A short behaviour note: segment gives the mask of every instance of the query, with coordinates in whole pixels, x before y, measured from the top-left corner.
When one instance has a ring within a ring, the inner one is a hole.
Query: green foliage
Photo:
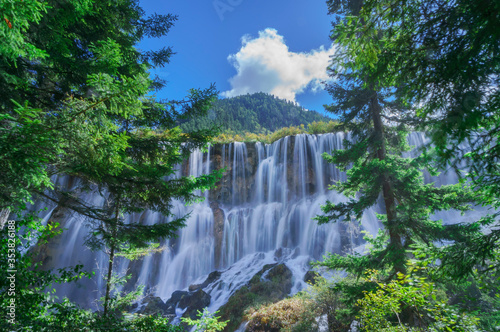
[[[461,313],[447,304],[446,300],[438,299],[439,293],[432,282],[427,281],[425,277],[409,276],[398,274],[397,279],[389,282],[380,282],[376,271],[367,272],[366,278],[377,281],[378,289],[371,292],[366,292],[364,298],[357,301],[360,308],[359,319],[363,331],[477,331],[478,318]],[[411,325],[404,322],[410,321]],[[408,317],[403,318],[404,314]]]
[[[345,1],[328,1],[330,10],[340,9],[345,16],[340,16],[338,24],[334,28],[332,38],[340,45],[332,60],[329,73],[337,79],[327,87],[335,102],[326,109],[340,117],[340,127],[350,132],[351,137],[345,140],[345,149],[335,151],[330,155],[324,155],[325,159],[347,173],[347,181],[334,184],[331,188],[347,196],[349,201],[336,204],[328,202],[322,208],[324,215],[316,217],[319,223],[342,220],[359,222],[365,210],[376,205],[381,194],[385,207],[384,214],[376,216],[384,227],[374,239],[366,238],[372,246],[370,252],[365,255],[354,254],[343,257],[333,254],[322,264],[330,268],[341,269],[360,275],[367,269],[384,269],[390,267],[393,273],[405,273],[407,253],[414,244],[425,246],[437,241],[469,239],[481,233],[476,225],[443,226],[441,221],[432,220],[431,215],[439,211],[454,209],[464,212],[470,208],[469,203],[477,200],[477,195],[465,184],[436,187],[433,183],[424,184],[423,169],[435,176],[439,173],[429,164],[430,156],[427,152],[413,158],[402,156],[410,150],[406,140],[415,112],[401,95],[400,87],[380,80],[379,75],[385,75],[386,68],[378,56],[378,46],[385,42],[385,30],[365,25],[365,6],[345,6]],[[390,8],[376,7],[381,10]],[[361,44],[364,48],[360,53]]]
[[[193,149],[205,146],[213,133],[209,130],[183,133],[175,126],[180,118],[206,114],[217,94],[213,86],[204,90],[191,90],[186,100],[163,103],[157,102],[151,92],[162,87],[162,82],[150,80],[148,69],[165,65],[173,53],[170,48],[141,53],[135,46],[144,37],[160,37],[166,35],[176,19],[173,15],[153,15],[148,18],[135,0],[113,1],[97,1],[51,0],[44,2],[24,0],[20,1],[1,1],[0,10],[4,19],[0,25],[0,35],[5,42],[0,47],[0,95],[9,97],[0,99],[0,210],[17,212],[27,209],[25,204],[33,201],[33,197],[47,199],[87,217],[91,230],[87,242],[90,247],[107,251],[110,256],[104,320],[113,318],[105,311],[129,299],[128,295],[110,294],[114,256],[121,252],[129,257],[136,256],[162,238],[174,236],[176,231],[184,225],[185,215],[161,224],[149,225],[125,222],[124,216],[150,209],[171,217],[172,199],[184,199],[188,204],[202,198],[194,192],[212,187],[219,175],[214,173],[196,178],[188,177],[174,178],[174,165],[182,162]],[[67,309],[50,306],[43,293],[50,282],[64,282],[70,279],[68,272],[60,272],[64,278],[32,269],[26,279],[32,278],[33,290],[42,294],[26,296],[26,317],[19,322],[27,327],[38,318],[45,319],[59,310],[69,312],[73,306],[67,302]],[[55,174],[65,174],[79,178],[78,184],[70,192],[51,183],[50,177]],[[94,206],[81,199],[82,193],[93,191],[107,199],[104,206]],[[18,261],[29,262],[29,255],[19,254]]]
[[[92,274],[84,272],[81,265],[70,268],[60,269],[55,272],[41,270],[41,263],[34,261],[33,253],[28,250],[33,243],[44,243],[61,232],[55,225],[42,226],[40,219],[30,214],[18,216],[14,222],[9,222],[0,232],[1,249],[0,256],[1,279],[0,284],[0,301],[1,305],[0,328],[6,331],[34,331],[38,332],[69,331],[83,331],[94,332],[107,331],[180,332],[185,330],[180,327],[168,324],[168,319],[156,316],[123,315],[122,311],[132,303],[142,292],[142,288],[127,294],[118,294],[110,299],[110,314],[104,317],[101,312],[93,312],[82,309],[65,298],[60,301],[54,294],[54,284],[67,284],[85,277],[90,278]],[[9,306],[15,300],[15,319],[12,325]],[[15,242],[16,250],[10,252],[8,248],[12,248],[12,238]],[[11,285],[12,275],[15,275],[15,288]],[[15,237],[9,236],[14,229]]]
[[[47,3],[39,1],[5,0],[0,3],[0,13],[2,13],[0,28],[0,40],[2,40],[0,47],[0,57],[8,61],[16,66],[18,57],[25,57],[31,60],[36,60],[44,58],[46,54],[43,50],[38,48],[30,42],[26,35],[26,33],[32,23],[38,23],[47,11]],[[15,77],[8,77],[13,80]]]
[[[212,140],[213,143],[224,144],[235,142],[260,142],[270,144],[286,136],[292,136],[300,134],[320,134],[336,132],[339,125],[338,122],[332,121],[326,122],[320,121],[316,121],[309,124],[307,130],[303,124],[299,126],[283,127],[271,133],[263,134],[258,134],[246,132],[242,135],[238,134],[221,133]]]
[[[188,317],[182,317],[181,320],[184,324],[185,323],[190,326],[195,326],[195,332],[215,332],[224,330],[224,329],[229,321],[219,321],[220,317],[215,315],[219,312],[217,311],[213,314],[209,312],[207,308],[204,308],[203,312],[199,311],[198,310],[198,314],[199,320],[193,320]]]
[[[139,259],[150,254],[154,253],[158,253],[162,252],[165,248],[164,247],[160,247],[159,243],[150,243],[148,247],[142,248],[135,248],[131,247],[126,244],[120,246],[120,249],[116,256],[124,257],[130,261]]]
[[[331,330],[338,331],[344,331],[348,330],[353,319],[353,310],[348,304],[348,300],[347,293],[343,291],[341,285],[353,285],[354,279],[349,275],[342,278],[338,276],[328,279],[318,276],[315,279],[313,284],[306,290],[298,294],[297,296],[306,300],[306,304],[307,314],[303,317],[307,318],[302,323],[297,325],[296,331],[300,331],[300,328],[304,328],[308,321],[313,326],[317,325],[315,318],[321,316],[326,315],[328,325]]]
[[[37,324],[34,330],[27,329],[26,331],[32,331],[49,332],[65,330],[75,332],[79,331],[92,332],[110,331],[114,332],[125,331],[154,332],[183,332],[185,331],[181,326],[169,324],[168,320],[158,315],[153,316],[135,315],[123,316],[125,315],[112,315],[102,316],[97,312],[93,312],[79,308],[74,304],[65,299],[60,303],[55,303],[52,305],[53,313],[47,317],[43,324]]]
[[[215,126],[219,127],[220,131],[226,134],[235,135],[242,135],[246,132],[265,135],[275,131],[283,127],[294,127],[308,124],[315,121],[328,121],[330,119],[314,111],[308,111],[292,102],[286,101],[265,93],[254,93],[216,101],[207,116],[182,122],[180,126],[183,131],[189,131],[207,129]]]
[[[169,324],[167,319],[160,317],[162,316],[156,315],[158,316],[141,316],[133,320],[133,322],[130,330],[142,332],[182,332],[185,330],[181,326]]]
[[[54,272],[40,270],[40,263],[33,261],[33,255],[28,249],[36,242],[43,243],[61,232],[53,225],[43,226],[40,219],[32,214],[22,214],[14,209],[13,214],[18,214],[15,221],[11,220],[0,231],[0,266],[1,270],[0,287],[0,301],[1,305],[0,326],[2,330],[24,331],[30,326],[45,326],[50,318],[55,307],[55,300],[53,286],[57,284],[70,283],[84,277],[92,277],[89,273],[82,272],[83,266],[79,265],[71,268],[60,269]],[[15,306],[15,316],[12,315],[11,306]]]
[[[499,3],[489,1],[451,1],[443,0],[421,1],[383,1],[367,0],[363,1],[328,1],[330,11],[342,13],[334,32],[334,37],[345,46],[344,55],[353,70],[369,71],[371,80],[383,89],[397,90],[397,96],[402,104],[412,109],[411,116],[399,116],[398,121],[405,121],[428,133],[435,148],[433,152],[440,167],[453,167],[473,188],[481,205],[499,207],[500,180],[498,136],[500,132],[499,127],[500,92],[498,77],[500,70],[500,40],[496,23],[500,18]],[[463,278],[471,274],[477,265],[484,266],[495,259],[493,252],[499,243],[498,214],[494,212],[491,217],[477,221],[476,227],[487,225],[493,231],[456,240],[453,246],[440,250],[440,258],[450,262],[457,262],[458,266],[451,271],[455,277]]]
[[[285,299],[276,303],[262,305],[256,309],[251,309],[247,315],[248,322],[247,329],[250,331],[290,331],[298,332],[305,331],[317,331],[319,327],[318,317],[326,316],[326,321],[331,331],[348,331],[351,323],[354,318],[353,311],[347,304],[346,294],[338,287],[340,283],[349,284],[353,284],[354,280],[350,276],[344,278],[336,277],[329,280],[317,275],[314,283],[305,290],[290,298]]]
[[[414,252],[418,260],[421,264],[426,266],[426,274],[431,280],[437,284],[442,284],[446,289],[451,304],[458,306],[461,310],[472,314],[479,318],[479,324],[482,329],[486,331],[493,331],[500,327],[500,317],[499,313],[500,307],[500,286],[499,282],[500,278],[500,272],[498,268],[498,257],[488,260],[482,265],[475,266],[474,269],[466,274],[467,278],[464,278],[464,268],[471,264],[468,260],[475,259],[467,254],[467,248],[461,253],[462,257],[460,260],[456,258],[458,254],[452,251],[457,249],[457,244],[443,248],[435,247],[417,247]],[[439,264],[439,256],[445,260],[445,264]],[[498,248],[492,251],[498,256]],[[453,257],[455,257],[453,264],[449,260]]]
[[[338,130],[339,124],[339,122],[330,120],[331,121],[325,122],[327,121],[315,121],[309,124],[307,132],[310,134],[319,134],[335,132],[340,131]]]
[[[236,134],[234,135],[230,134],[222,133],[213,139],[213,143],[224,144],[235,142],[260,142],[270,144],[286,136],[295,135],[306,133],[306,131],[303,125],[299,127],[287,127],[281,128],[272,133],[264,134],[257,134],[246,132],[242,135]]]

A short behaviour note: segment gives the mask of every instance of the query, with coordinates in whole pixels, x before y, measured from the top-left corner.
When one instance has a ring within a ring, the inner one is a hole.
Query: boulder
[[[266,303],[274,303],[286,297],[290,293],[292,286],[292,271],[284,264],[270,264],[264,266],[247,284],[235,292],[229,299],[227,303],[220,308],[221,320],[230,320],[224,331],[234,331],[243,321],[244,312],[251,307],[256,307],[261,304]]]
[[[189,296],[185,296],[179,303],[178,306],[182,309],[187,308],[183,315],[185,317],[189,317],[192,319],[197,319],[198,311],[201,311],[210,304],[211,299],[210,295],[209,295],[202,290],[197,291],[189,294]]]
[[[182,291],[176,291],[172,294],[171,298],[166,301],[164,311],[165,315],[174,314],[177,307],[181,309],[186,309],[183,315],[184,317],[188,316],[193,319],[197,319],[197,314],[198,310],[202,311],[201,310],[210,304],[211,299],[210,295],[209,295],[200,289],[194,292]]]
[[[150,295],[143,299],[143,303],[147,303],[146,304],[140,311],[139,309],[139,313],[146,315],[151,315],[160,314],[163,316],[170,314],[175,314],[175,307],[173,308],[170,307],[165,303],[161,300],[161,298]]]
[[[211,272],[205,281],[201,284],[194,284],[189,286],[188,290],[191,292],[193,292],[202,289],[206,287],[212,283],[216,281],[220,278],[221,274],[221,272],[217,271],[213,271],[215,272]]]
[[[313,285],[316,283],[316,278],[321,276],[318,273],[314,271],[307,271],[303,279],[306,283]]]

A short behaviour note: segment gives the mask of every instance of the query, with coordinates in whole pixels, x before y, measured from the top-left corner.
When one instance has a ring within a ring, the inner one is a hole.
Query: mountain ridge
[[[250,94],[217,100],[206,116],[188,120],[180,124],[181,129],[186,132],[210,128],[217,125],[222,133],[241,134],[246,132],[255,133],[268,133],[273,132],[284,127],[307,125],[313,122],[324,121],[330,121],[332,119],[315,111],[309,110],[290,101],[284,100],[269,94],[260,92],[258,93]]]

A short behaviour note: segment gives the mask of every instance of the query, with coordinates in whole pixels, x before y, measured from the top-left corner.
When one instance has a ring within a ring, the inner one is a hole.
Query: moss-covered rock
[[[244,320],[245,312],[251,308],[267,303],[274,303],[284,298],[290,293],[292,286],[292,273],[288,267],[284,264],[270,264],[265,266],[251,279],[247,285],[242,287],[231,296],[226,304],[220,308],[221,320],[230,320],[224,331],[234,331],[241,323]]]
[[[191,292],[193,292],[202,289],[206,287],[210,284],[216,281],[220,278],[222,273],[218,271],[215,271],[211,272],[205,281],[201,284],[193,284],[189,286],[188,290]]]
[[[319,273],[315,271],[309,270],[311,271],[307,271],[303,279],[306,283],[313,285],[316,283],[316,278],[320,277]]]
[[[161,298],[150,295],[144,298],[142,302],[146,305],[138,312],[145,315],[154,315],[159,314],[163,316],[175,314],[175,307],[170,306],[162,301]]]

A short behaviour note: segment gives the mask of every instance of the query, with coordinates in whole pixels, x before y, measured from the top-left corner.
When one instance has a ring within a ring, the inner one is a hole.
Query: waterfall
[[[263,265],[281,259],[293,271],[295,278],[292,292],[297,292],[305,285],[302,279],[309,267],[307,263],[329,252],[341,253],[354,250],[360,243],[359,238],[350,226],[340,223],[320,225],[310,219],[321,213],[320,206],[328,200],[334,203],[345,201],[346,197],[328,189],[329,185],[338,181],[345,181],[346,175],[331,164],[325,162],[321,154],[343,148],[343,140],[347,137],[342,132],[318,135],[304,134],[283,138],[271,144],[253,143],[234,143],[211,147],[206,151],[195,151],[177,173],[194,176],[208,173],[216,169],[226,168],[226,173],[216,188],[202,194],[206,200],[188,207],[181,201],[174,201],[174,214],[179,217],[190,213],[186,227],[180,230],[177,238],[165,240],[162,244],[163,251],[132,262],[122,259],[117,260],[117,271],[132,273],[128,288],[141,284],[165,301],[176,290],[184,289],[194,283],[198,283],[214,270],[223,270],[224,286],[207,290],[213,298],[210,307],[213,311],[224,303],[235,289],[249,280]],[[107,258],[103,253],[93,253],[84,247],[83,240],[88,230],[82,217],[68,211],[62,216],[51,216],[59,220],[67,230],[51,247],[52,260],[48,267],[61,267],[83,263],[88,270],[104,266]],[[59,292],[88,307],[101,295],[104,287],[102,279],[98,275],[94,280],[83,282],[78,286],[65,285],[59,288]],[[372,234],[376,233],[380,226],[375,214],[382,212],[378,205],[364,212],[360,228]],[[168,218],[150,211],[126,217],[145,224],[168,222]],[[449,172],[436,178],[425,177],[427,182],[433,181],[438,184],[453,183],[457,181],[455,173]],[[409,143],[418,147],[426,142],[424,135],[413,132],[409,137]],[[459,217],[452,211],[443,213],[438,217],[448,220],[467,220],[467,216]],[[97,204],[103,200],[98,194],[89,194],[85,199]],[[56,179],[69,189],[71,185],[64,176]],[[57,210],[50,206],[47,218]]]

